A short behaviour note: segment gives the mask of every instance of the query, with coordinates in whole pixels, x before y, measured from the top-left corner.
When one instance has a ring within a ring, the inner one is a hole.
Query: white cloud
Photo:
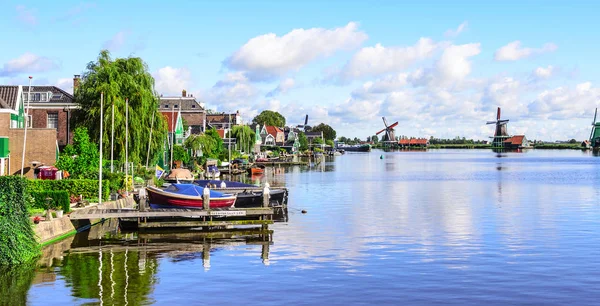
[[[453,45],[446,48],[437,64],[437,68],[439,72],[442,83],[455,82],[459,82],[466,78],[471,72],[471,64],[468,59],[473,56],[477,55],[481,52],[480,43],[470,43],[472,44],[457,45]]]
[[[233,70],[245,71],[251,79],[263,80],[283,75],[291,71],[298,70],[309,63],[319,58],[330,56],[337,51],[358,48],[368,37],[364,32],[358,31],[358,23],[350,22],[346,26],[333,29],[316,28],[306,29],[295,29],[281,37],[271,33],[255,37],[251,39],[224,61],[223,65]]]
[[[369,81],[364,83],[360,88],[356,89],[351,93],[352,97],[357,98],[367,99],[371,95],[379,94],[383,94],[395,91],[407,86],[409,74],[405,73],[400,73],[386,76],[378,79],[374,81]]]
[[[55,86],[69,93],[73,94],[73,79],[69,78],[61,78],[57,80],[54,85]]]
[[[445,32],[445,36],[450,38],[458,36],[461,33],[465,30],[466,30],[468,26],[468,22],[466,21],[465,21],[459,25],[456,29],[450,29]]]
[[[170,95],[175,95],[179,96],[184,88],[189,91],[191,83],[191,75],[190,71],[186,68],[176,68],[167,66],[157,70],[153,75],[155,79],[155,89],[159,94]]]
[[[440,47],[440,44],[435,42],[429,38],[420,38],[416,45],[405,47],[385,47],[381,44],[377,44],[373,47],[365,47],[358,51],[344,66],[339,73],[339,78],[343,81],[371,76],[376,76],[392,72],[397,72],[409,67],[418,61],[431,57],[436,50]]]
[[[591,81],[579,84],[572,88],[562,86],[550,90],[546,90],[538,94],[536,98],[528,106],[531,117],[559,120],[563,120],[577,118],[591,118],[593,111],[598,105],[600,101],[600,88],[592,86]]]
[[[266,95],[268,97],[273,97],[280,94],[284,94],[289,91],[289,90],[295,86],[295,82],[294,79],[290,78],[285,78],[287,79],[282,80],[278,86]]]
[[[28,52],[15,59],[10,60],[4,64],[2,69],[0,69],[0,76],[10,76],[17,75],[23,73],[33,73],[44,72],[59,68],[60,66],[59,62],[53,59],[46,57],[36,55]]]
[[[38,20],[34,13],[33,9],[28,8],[22,5],[18,5],[17,7],[16,5],[17,18],[23,23],[28,26],[36,26],[38,22]]]
[[[491,81],[484,89],[482,100],[482,110],[489,114],[490,120],[495,118],[493,115],[497,107],[501,107],[504,113],[509,116],[516,115],[526,115],[527,111],[526,103],[522,100],[523,87],[520,81],[510,77],[506,77],[499,80]]]
[[[96,3],[86,2],[82,2],[72,7],[68,10],[61,16],[55,19],[57,21],[64,21],[71,20],[74,22],[81,19],[81,15],[87,11],[91,9],[96,7]]]
[[[212,108],[216,110],[229,112],[230,111],[240,110],[247,119],[249,113],[252,114],[256,113],[257,107],[256,99],[258,95],[258,91],[243,73],[239,72],[234,73],[228,73],[223,79],[216,82],[214,86],[208,91],[206,99],[207,99],[208,108]]]
[[[553,66],[550,65],[546,67],[539,67],[534,70],[533,74],[536,78],[541,79],[547,79],[553,76],[555,69]]]
[[[517,40],[509,43],[496,51],[494,57],[496,61],[515,61],[521,59],[527,58],[532,56],[555,51],[558,47],[552,43],[548,43],[544,44],[541,48],[526,48],[521,46],[521,42]]]
[[[103,43],[103,48],[108,50],[112,52],[120,50],[125,44],[127,39],[129,35],[129,31],[121,31],[117,33],[111,38]]]

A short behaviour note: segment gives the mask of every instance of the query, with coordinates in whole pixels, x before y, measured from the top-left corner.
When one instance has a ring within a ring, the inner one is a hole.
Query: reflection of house
[[[503,141],[504,147],[504,148],[509,149],[515,149],[531,147],[530,143],[529,142],[524,135],[515,135]]]
[[[205,130],[206,116],[207,116],[204,108],[202,104],[196,101],[193,95],[188,95],[184,89],[181,97],[173,96],[175,97],[163,97],[162,94],[160,98],[159,111],[162,113],[181,112],[182,119],[191,130],[189,131],[193,134],[200,134]]]
[[[217,114],[206,114],[207,125],[216,129],[226,129],[231,126],[240,125],[242,124],[242,119],[238,110],[236,113],[230,114],[223,113]]]
[[[277,127],[273,126],[268,126],[266,125],[262,127],[260,134],[262,139],[262,143],[263,145],[272,146],[280,146],[284,145],[285,141],[285,136],[284,131]]]
[[[427,147],[429,144],[429,140],[424,138],[414,138],[410,139],[404,138],[399,140],[398,144],[402,147]]]

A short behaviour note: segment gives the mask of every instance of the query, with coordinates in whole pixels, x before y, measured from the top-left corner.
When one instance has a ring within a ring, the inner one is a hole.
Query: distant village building
[[[277,127],[264,125],[261,130],[260,135],[262,140],[262,144],[266,146],[280,146],[284,145],[285,141],[285,136],[284,131]]]
[[[530,143],[524,135],[515,135],[503,141],[504,145],[504,148],[509,149],[516,149],[532,147]]]
[[[186,90],[182,90],[182,96],[160,96],[159,111],[164,114],[169,113],[176,113],[181,112],[182,119],[191,130],[189,132],[192,134],[199,134],[205,131],[206,127],[206,112],[203,105],[197,101],[193,95],[188,95]]]
[[[242,124],[242,118],[238,110],[236,113],[232,113],[230,114],[226,113],[212,114],[207,114],[206,117],[207,125],[213,128],[218,129],[227,129],[233,126]]]
[[[409,139],[407,138],[403,138],[398,141],[398,145],[401,147],[425,147],[429,146],[429,139],[423,138],[413,138]]]

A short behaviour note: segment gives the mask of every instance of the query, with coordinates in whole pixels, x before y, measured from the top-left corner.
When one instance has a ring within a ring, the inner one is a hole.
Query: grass
[[[30,217],[32,216],[41,215],[45,215],[45,209],[41,208],[29,208],[28,211]]]

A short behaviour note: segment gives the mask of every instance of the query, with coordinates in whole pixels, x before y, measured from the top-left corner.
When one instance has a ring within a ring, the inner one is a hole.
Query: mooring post
[[[205,210],[209,210],[210,208],[210,190],[208,187],[204,187],[203,192],[203,207]]]
[[[263,207],[267,207],[269,206],[270,198],[270,186],[268,182],[264,184],[266,185],[265,186],[263,190]]]

